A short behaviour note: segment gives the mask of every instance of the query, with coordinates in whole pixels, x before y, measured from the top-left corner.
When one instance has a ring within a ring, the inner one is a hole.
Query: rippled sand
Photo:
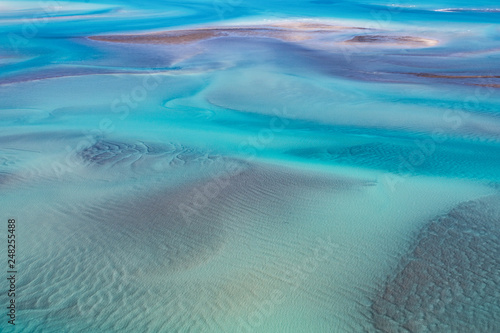
[[[424,2],[402,7],[378,3],[315,1],[282,3],[220,1],[123,3],[119,0],[112,4],[70,3],[46,10],[47,20],[32,18],[38,11],[32,2],[1,2],[0,24],[0,218],[16,217],[19,243],[18,322],[15,328],[0,320],[0,332],[326,332],[497,332],[499,319],[498,257],[500,166],[499,70],[495,12],[470,9],[436,12],[450,4]],[[6,293],[0,293],[0,306],[10,302]]]
[[[238,161],[216,161],[200,170],[207,159],[179,153],[179,157],[200,172],[194,181],[166,186],[165,173],[173,174],[180,164],[167,163],[160,176],[157,172],[149,184],[136,182],[116,190],[79,185],[85,191],[68,196],[71,187],[62,185],[39,202],[51,204],[43,209],[22,214],[20,218],[27,220],[33,212],[40,222],[25,226],[33,232],[26,240],[37,239],[34,247],[25,252],[25,259],[31,270],[23,276],[21,291],[25,296],[19,309],[33,317],[25,328],[32,331],[55,330],[134,331],[142,329],[149,331],[180,331],[184,330],[262,332],[284,329],[292,333],[306,330],[325,331],[334,328],[343,331],[357,331],[370,328],[372,324],[364,316],[369,305],[368,296],[376,293],[377,283],[404,250],[414,227],[412,221],[423,220],[427,213],[407,210],[399,212],[397,208],[417,202],[438,211],[440,206],[426,188],[430,182],[409,182],[399,193],[413,192],[413,199],[401,198],[391,203],[382,190],[385,180],[368,174],[355,177],[274,165],[249,164]],[[172,150],[158,147],[150,151],[151,145],[101,142],[81,153],[81,157],[91,162],[89,169],[109,167],[133,171],[140,155],[164,159],[159,155]],[[432,189],[438,196],[446,194],[451,204],[465,196],[456,190],[463,186],[450,184]],[[466,187],[477,194],[485,191],[479,188]],[[73,187],[80,182],[73,179]],[[366,226],[366,218],[373,222]]]
[[[498,287],[500,280],[500,275],[498,270],[500,254],[499,238],[500,210],[500,197],[494,196],[479,200],[462,203],[447,214],[428,223],[419,233],[409,251],[401,260],[394,275],[390,277],[373,302],[371,309],[375,328],[382,332],[394,332],[404,330],[411,332],[475,331],[486,332],[497,332],[500,328],[500,307],[498,301],[500,294]]]

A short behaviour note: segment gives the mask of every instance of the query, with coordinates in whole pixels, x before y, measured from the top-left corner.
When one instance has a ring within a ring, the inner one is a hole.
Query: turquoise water
[[[500,91],[500,6],[494,1],[387,2],[381,1],[256,1],[232,0],[194,1],[106,1],[1,1],[0,10],[0,219],[16,218],[16,326],[10,325],[6,314],[0,321],[1,332],[453,332],[461,329],[477,332],[499,332],[499,287]],[[8,293],[0,293],[0,304],[10,304]]]

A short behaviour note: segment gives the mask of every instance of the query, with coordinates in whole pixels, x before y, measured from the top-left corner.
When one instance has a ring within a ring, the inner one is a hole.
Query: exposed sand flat
[[[247,36],[275,38],[290,41],[300,41],[314,38],[314,33],[338,32],[339,31],[353,29],[363,29],[365,28],[338,26],[326,24],[302,22],[290,22],[276,23],[267,25],[229,26],[215,27],[185,30],[177,30],[158,33],[131,35],[121,35],[91,36],[90,39],[102,41],[128,43],[161,44],[184,44],[220,37],[247,37]]]
[[[383,332],[446,332],[498,332],[500,328],[500,272],[498,268],[500,264],[500,196],[494,196],[461,204],[444,216],[432,221],[422,229],[409,253],[401,259],[396,275],[388,279],[371,306],[371,312],[376,330]]]
[[[436,40],[411,36],[398,36],[376,35],[359,35],[361,36],[356,36],[349,40],[345,41],[345,43],[371,44],[394,45],[392,44],[400,45],[415,46],[413,47],[422,46],[434,46],[439,42]]]
[[[457,79],[466,79],[485,78],[500,78],[500,75],[450,75],[442,74],[422,73],[407,73],[413,75],[420,77],[435,78]]]
[[[347,30],[365,30],[365,28],[340,26],[327,24],[299,22],[285,22],[266,25],[233,26],[215,27],[186,30],[181,30],[169,31],[158,33],[131,35],[120,35],[92,36],[88,39],[111,42],[128,43],[156,44],[186,44],[219,37],[267,37],[296,42],[300,41],[304,41],[321,37],[328,33],[341,32]],[[360,36],[356,36],[344,43],[361,43],[381,45],[406,45],[411,47],[426,46],[433,46],[437,44],[438,40],[409,36],[364,35]]]
[[[500,84],[475,84],[473,85],[487,87],[496,88],[500,88]]]
[[[90,39],[102,41],[124,43],[163,44],[181,44],[193,42],[216,37],[224,36],[226,34],[222,31],[202,30],[193,31],[195,30],[186,30],[184,31],[181,30],[173,32],[168,32],[160,34],[140,35],[120,35],[98,36],[89,37]]]
[[[287,40],[305,40],[311,38],[311,36],[290,31],[275,29],[253,28],[214,28],[212,29],[178,30],[159,34],[141,35],[122,35],[100,36],[94,36],[88,38],[95,40],[111,42],[128,43],[153,44],[186,44],[219,37],[246,37],[250,36],[259,37],[269,37]]]

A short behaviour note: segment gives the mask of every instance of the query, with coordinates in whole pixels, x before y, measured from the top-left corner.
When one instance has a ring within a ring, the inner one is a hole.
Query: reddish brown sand
[[[219,37],[264,37],[280,39],[286,41],[298,42],[313,39],[325,34],[349,30],[366,30],[365,28],[340,26],[321,23],[297,22],[281,22],[265,25],[232,26],[200,28],[196,29],[174,30],[155,33],[128,35],[114,35],[92,36],[88,39],[110,42],[145,44],[187,44]],[[410,36],[361,35],[344,42],[349,44],[354,43],[358,43],[368,45],[404,45],[408,47],[427,47],[437,44],[436,40]]]
[[[500,88],[500,84],[475,84],[473,85],[485,87]]]
[[[375,35],[359,35],[361,36],[356,36],[349,40],[345,41],[345,43],[356,43],[379,44],[405,44],[409,46],[422,46],[420,45],[431,46],[437,44],[437,40],[428,39],[419,37],[407,36],[397,36]]]
[[[243,27],[228,27],[226,28],[213,28],[186,30],[167,31],[161,33],[133,35],[119,35],[97,36],[88,37],[89,39],[102,41],[128,43],[155,44],[184,44],[206,40],[212,38],[232,36],[237,37],[256,36],[276,38],[286,40],[303,40],[311,38],[305,32],[275,28]]]
[[[222,32],[215,31],[211,30],[201,29],[199,30],[186,30],[167,32],[159,34],[131,35],[118,35],[96,36],[89,37],[90,39],[95,40],[111,42],[155,44],[179,44],[188,43],[210,38],[222,36]]]
[[[325,33],[351,29],[358,30],[365,28],[348,27],[314,23],[300,22],[286,22],[267,25],[214,27],[195,29],[175,30],[156,33],[129,35],[116,35],[94,36],[89,37],[89,39],[101,41],[125,43],[158,44],[184,44],[196,42],[212,38],[232,36],[233,37],[244,37],[248,36],[277,38],[288,41],[302,41],[314,38],[314,33]]]
[[[500,78],[500,76],[492,75],[443,75],[439,74],[423,73],[409,73],[409,74],[421,77],[434,78],[458,79],[464,79],[483,78]]]
[[[443,79],[460,79],[458,80],[469,79],[473,80],[476,79],[496,79],[500,78],[500,75],[446,75],[442,74],[420,73],[408,73],[408,74],[420,77],[430,78]],[[466,82],[466,84],[476,86],[496,88],[500,88],[500,84],[494,83],[478,83]]]

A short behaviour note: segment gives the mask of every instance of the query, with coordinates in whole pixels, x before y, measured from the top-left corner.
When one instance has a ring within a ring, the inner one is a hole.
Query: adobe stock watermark
[[[393,2],[392,1],[390,6],[388,6],[384,9],[378,10],[371,10],[370,13],[373,18],[376,25],[376,28],[381,29],[386,28],[393,20],[393,15],[398,14],[402,11],[404,7],[402,6],[400,1],[397,0]]]
[[[35,38],[39,33],[39,29],[48,24],[50,18],[55,16],[63,9],[63,1],[52,0],[50,1],[39,1],[38,3],[40,7],[40,12],[34,14],[30,17],[26,17],[22,19],[23,22],[20,33],[9,33],[7,36],[11,47],[15,52],[19,52],[19,47],[26,47],[31,39]]]
[[[245,303],[238,306],[239,310],[243,310],[244,314],[235,316],[233,313],[234,309],[234,301],[213,300],[205,294],[201,301],[193,295],[189,293],[177,296],[176,306],[172,308],[172,316],[176,313],[189,314],[193,321],[189,326],[196,331],[202,331],[206,330],[215,331],[220,327],[221,320],[214,317],[213,308],[217,308],[217,315],[228,316],[231,321],[236,320],[235,332],[248,333],[261,326],[274,315],[290,296],[297,292],[300,287],[317,272],[321,265],[325,265],[331,259],[339,245],[333,242],[330,236],[326,237],[318,237],[304,257],[291,265],[276,278],[280,280],[279,286],[270,290],[265,297],[259,298],[253,294],[244,295]],[[210,288],[206,291],[211,294],[215,292]],[[257,269],[258,274],[262,274],[261,269]],[[195,289],[204,289],[201,286]]]
[[[56,161],[52,162],[51,166],[57,177],[61,177],[65,174],[71,172],[80,167],[89,165],[91,161],[86,161],[79,158],[79,153],[88,148],[94,145],[102,138],[112,134],[115,130],[117,122],[124,121],[129,115],[132,110],[140,107],[141,103],[147,99],[150,93],[157,89],[163,82],[163,77],[153,69],[149,69],[137,85],[133,87],[127,92],[116,98],[111,102],[110,107],[111,112],[117,116],[112,118],[108,117],[102,118],[94,129],[82,131],[84,136],[75,146],[66,145],[65,149],[66,153],[63,161]]]
[[[285,287],[273,289],[267,298],[260,300],[254,299],[248,313],[243,317],[237,317],[238,323],[236,332],[243,333],[247,333],[251,332],[255,329],[262,326],[266,320],[276,313],[278,307],[284,303],[289,295],[295,293],[304,283],[308,279],[316,272],[320,265],[330,259],[334,252],[340,245],[333,242],[329,236],[325,238],[318,237],[316,245],[311,248],[311,254],[298,263],[289,267],[280,278],[285,283]]]
[[[385,29],[393,22],[393,16],[400,13],[404,8],[398,0],[390,4],[392,5],[383,9],[377,10],[371,10],[370,13],[372,19],[366,29],[370,31],[376,30]],[[348,64],[352,62],[352,54],[359,54],[366,51],[366,49],[355,43],[349,44],[342,44],[341,42],[340,47],[345,60]],[[399,49],[399,53],[407,53],[409,52],[405,48]],[[382,53],[377,55],[381,57]],[[371,61],[373,61],[373,57],[372,55]],[[366,35],[370,36],[370,33]]]
[[[131,110],[138,108],[141,103],[145,101],[150,93],[158,88],[163,82],[163,76],[156,72],[153,69],[148,71],[146,76],[144,76],[140,84],[135,86],[127,93],[123,94],[118,98],[114,99],[111,103],[111,111],[116,114],[119,114],[119,120],[125,120],[129,115]]]
[[[494,88],[486,86],[479,86],[475,89],[474,94],[466,97],[462,103],[458,103],[452,108],[445,111],[442,117],[444,126],[435,129],[423,139],[414,140],[415,148],[406,156],[399,155],[400,162],[397,173],[389,173],[384,175],[385,182],[393,193],[396,189],[396,185],[417,172],[420,167],[430,158],[435,154],[438,145],[444,143],[449,140],[446,133],[450,131],[457,131],[462,127],[467,119],[471,117],[473,110],[477,109],[480,105],[481,100],[487,99],[494,91]]]
[[[294,116],[288,112],[286,108],[280,110],[273,109],[274,116],[269,120],[266,127],[259,130],[256,135],[247,137],[244,141],[239,144],[238,150],[239,154],[243,156],[243,162],[237,161],[229,161],[224,164],[224,170],[220,173],[212,176],[210,181],[196,188],[191,192],[189,201],[178,204],[179,211],[185,223],[189,225],[195,217],[201,217],[202,210],[208,207],[211,201],[218,197],[224,189],[230,185],[232,179],[245,170],[245,164],[254,160],[259,152],[262,151],[271,144],[277,134],[285,130]]]
[[[243,0],[213,0],[213,7],[217,13],[220,19],[222,20],[225,18],[225,14],[229,12],[232,12],[239,6],[243,3]]]

